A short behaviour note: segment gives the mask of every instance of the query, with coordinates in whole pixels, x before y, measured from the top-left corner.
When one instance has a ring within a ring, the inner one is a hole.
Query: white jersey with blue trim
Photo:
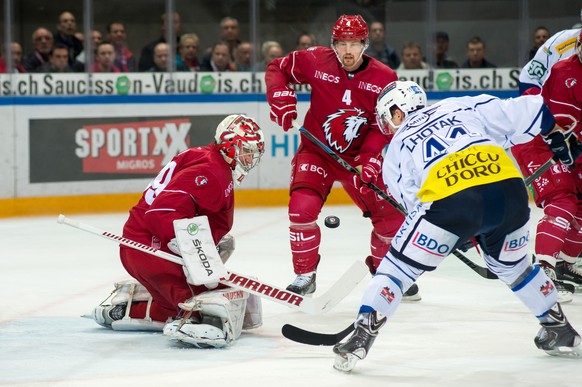
[[[431,167],[447,155],[457,152],[475,145],[493,145],[507,149],[514,145],[531,141],[540,131],[544,109],[543,98],[539,95],[531,95],[508,99],[502,99],[484,94],[472,97],[449,98],[408,115],[391,141],[385,156],[383,166],[383,178],[391,195],[409,211],[419,203],[417,195],[425,180]]]
[[[552,66],[559,61],[567,58],[575,53],[576,40],[580,33],[581,29],[577,28],[560,31],[549,38],[537,51],[535,55],[522,69],[519,77],[520,89],[520,93],[531,87],[535,87],[540,88],[548,77],[551,71]]]

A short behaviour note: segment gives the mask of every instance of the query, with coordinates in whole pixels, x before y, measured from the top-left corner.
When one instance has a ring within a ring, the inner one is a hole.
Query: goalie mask
[[[404,113],[405,117],[410,113],[425,107],[427,104],[426,92],[416,83],[411,81],[395,81],[386,86],[382,91],[376,104],[377,122],[381,130],[385,131],[389,125],[396,130],[401,126],[395,125],[392,120],[395,108],[399,109]]]
[[[240,184],[249,171],[258,164],[265,148],[263,132],[252,118],[244,115],[234,114],[226,117],[218,126],[216,130],[215,139],[217,147],[233,171],[233,180],[238,184]]]
[[[578,34],[576,41],[575,51],[580,61],[582,62],[582,29],[581,29]]]

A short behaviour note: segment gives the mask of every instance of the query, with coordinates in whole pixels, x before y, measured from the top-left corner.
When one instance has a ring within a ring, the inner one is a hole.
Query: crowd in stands
[[[77,29],[76,17],[70,12],[66,11],[59,16],[56,31],[52,32],[44,27],[38,27],[32,34],[33,51],[24,55],[21,45],[16,41],[11,44],[12,67],[14,72],[24,73],[71,72],[85,72],[89,60],[91,72],[161,72],[173,69],[177,71],[264,71],[269,61],[287,54],[279,42],[270,40],[262,42],[260,49],[261,58],[253,61],[256,49],[252,43],[241,39],[238,19],[226,16],[220,22],[220,37],[204,52],[199,52],[200,40],[195,32],[181,33],[180,14],[174,13],[173,22],[169,23],[164,13],[161,18],[161,34],[142,48],[139,56],[128,47],[126,23],[118,20],[109,23],[103,33],[97,30],[91,31],[90,44],[85,45],[92,48],[90,53],[84,50],[84,37]],[[431,52],[432,58],[428,59],[419,42],[411,41],[405,42],[399,51],[388,43],[384,23],[374,20],[369,26],[369,46],[366,53],[395,70],[442,68],[494,68],[498,66],[488,61],[485,41],[479,36],[471,37],[466,43],[466,57],[459,63],[448,56],[449,36],[445,31],[436,32]],[[535,28],[528,60],[549,37],[551,33],[545,26]],[[304,32],[299,35],[292,50],[304,50],[317,44],[314,34]],[[167,41],[169,24],[173,25],[173,36],[176,40],[175,66],[170,66],[170,46]],[[0,72],[7,72],[3,48],[0,60]]]

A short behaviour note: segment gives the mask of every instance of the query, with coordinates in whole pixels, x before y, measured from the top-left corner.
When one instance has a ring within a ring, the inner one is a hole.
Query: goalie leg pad
[[[262,326],[262,303],[261,298],[253,294],[249,294],[246,305],[243,324],[242,329],[245,330],[254,329]]]
[[[208,327],[197,328],[191,327],[185,328],[188,332],[188,343],[193,345],[201,337],[200,343],[204,345],[209,344],[206,334],[210,334],[213,344],[217,340],[224,340],[226,345],[230,345],[240,336],[243,326],[245,311],[249,294],[241,290],[225,289],[215,290],[202,293],[179,305],[183,310],[190,311],[198,311],[201,317],[202,324],[193,324],[196,325],[208,325],[213,326],[223,332],[222,339],[215,337],[216,330]],[[167,329],[172,338],[182,341],[185,329],[176,330],[172,336],[170,328]]]
[[[164,325],[163,334],[167,336],[172,340],[191,345],[197,348],[207,349],[210,348],[222,348],[231,344],[227,341],[225,332],[218,327],[208,324],[201,324],[191,321],[182,322],[181,320],[177,320]]]
[[[162,331],[164,324],[160,322],[152,320],[150,316],[150,310],[152,301],[152,297],[146,288],[135,280],[132,279],[123,281],[114,284],[115,288],[108,298],[93,310],[91,317],[100,325],[118,331]],[[146,315],[143,319],[130,318],[131,305],[135,302],[147,302]],[[119,318],[124,309],[123,317]]]

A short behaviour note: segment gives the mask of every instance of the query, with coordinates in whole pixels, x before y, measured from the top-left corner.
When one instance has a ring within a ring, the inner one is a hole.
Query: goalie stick
[[[219,282],[230,287],[246,291],[266,299],[309,314],[318,314],[329,311],[351,292],[369,271],[366,265],[360,261],[355,261],[336,283],[322,295],[317,297],[305,297],[248,276],[228,271],[228,278],[222,278]],[[67,225],[99,236],[122,245],[144,252],[180,265],[184,264],[181,257],[162,251],[152,247],[71,219],[62,214],[58,216],[57,223]]]
[[[347,170],[358,175],[361,173],[337,154],[330,148],[319,140],[319,139],[302,127],[294,120],[292,125],[316,145],[326,152],[330,157],[336,161]],[[452,254],[479,275],[484,278],[489,279],[497,279],[497,276],[486,268],[476,264],[458,250],[454,250]],[[406,216],[406,211],[404,207],[373,183],[364,183],[380,197],[388,202],[401,213]]]

